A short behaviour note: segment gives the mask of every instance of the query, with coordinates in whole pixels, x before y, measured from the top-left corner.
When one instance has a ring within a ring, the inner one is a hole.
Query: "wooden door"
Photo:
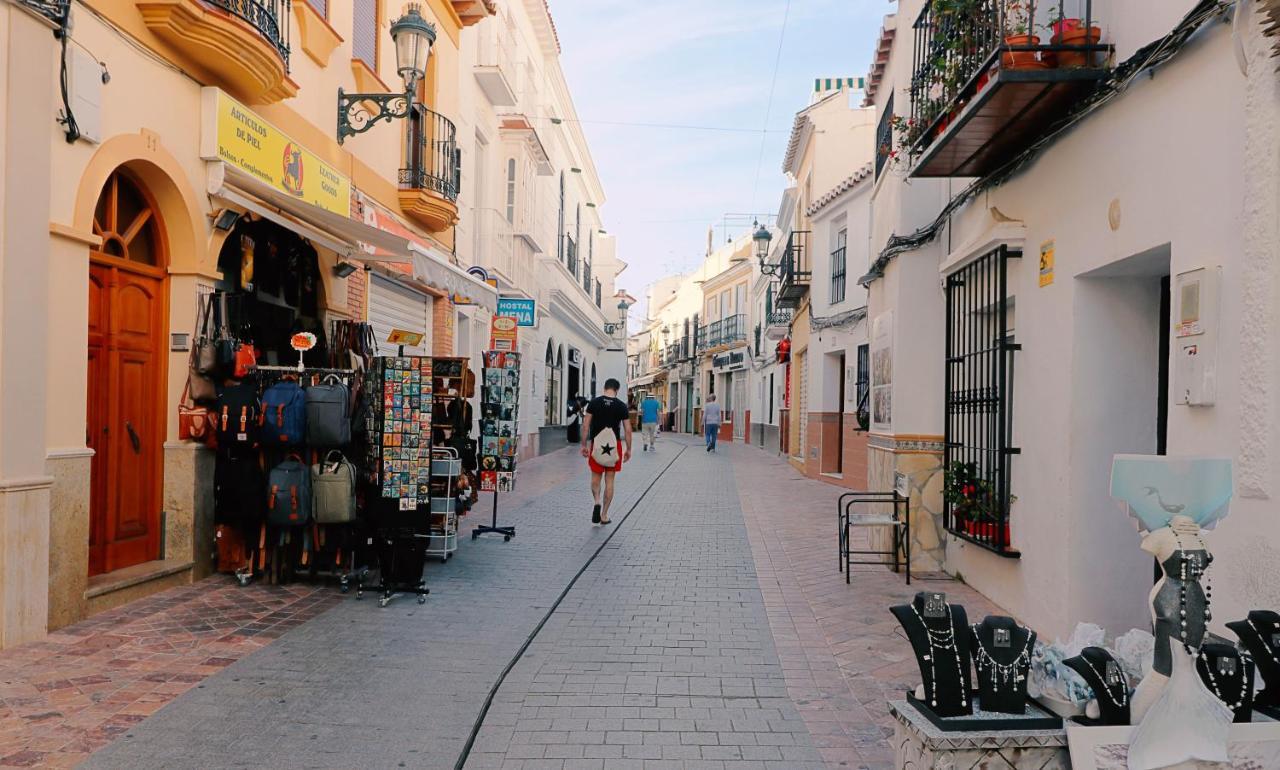
[[[107,182],[93,228],[105,240],[101,251],[91,254],[89,289],[87,443],[94,452],[91,468],[89,575],[100,574],[159,558],[163,439],[165,434],[163,333],[165,324],[165,280],[163,266],[163,235],[148,196],[126,176],[118,172]]]

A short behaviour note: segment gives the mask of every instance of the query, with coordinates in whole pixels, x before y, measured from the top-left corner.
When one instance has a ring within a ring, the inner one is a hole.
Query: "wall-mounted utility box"
[[[1194,406],[1213,406],[1216,396],[1216,366],[1218,351],[1221,268],[1214,266],[1180,273],[1175,278],[1172,289],[1172,313],[1173,395],[1175,404]]]

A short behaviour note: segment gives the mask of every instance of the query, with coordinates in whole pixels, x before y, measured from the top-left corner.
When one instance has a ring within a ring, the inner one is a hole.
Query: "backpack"
[[[214,417],[217,434],[218,446],[225,449],[240,447],[246,448],[255,446],[257,442],[260,410],[256,386],[251,380],[226,385],[219,394],[215,407]]]
[[[333,447],[347,445],[351,440],[350,392],[347,386],[335,375],[329,375],[323,383],[311,386],[305,390],[306,432],[306,444],[317,447]]]
[[[603,427],[592,440],[591,458],[597,465],[607,468],[611,468],[620,465],[622,457],[621,443],[613,427]]]
[[[261,438],[264,444],[279,445],[298,445],[303,443],[305,437],[306,417],[305,398],[302,387],[296,382],[287,380],[273,384],[264,392],[262,402],[263,421]]]
[[[356,474],[354,467],[348,462],[339,450],[331,450],[323,461],[311,466],[310,475],[313,504],[313,514],[317,524],[345,524],[354,520],[356,512],[355,496]]]
[[[250,452],[241,458],[230,452],[222,452],[216,459],[214,483],[215,516],[220,521],[259,521],[263,515],[265,480],[255,452]]]
[[[275,466],[268,475],[267,484],[267,520],[270,525],[283,527],[304,525],[308,522],[311,512],[311,487],[309,470],[297,455],[290,455],[287,459]]]

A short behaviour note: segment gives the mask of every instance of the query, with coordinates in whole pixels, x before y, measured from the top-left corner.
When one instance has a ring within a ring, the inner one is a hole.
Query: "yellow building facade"
[[[338,89],[365,94],[404,91],[389,26],[406,8],[383,0],[272,2],[229,0],[89,0],[64,11],[59,3],[0,3],[0,122],[0,277],[0,645],[17,644],[143,594],[208,574],[212,547],[212,451],[178,438],[177,406],[182,399],[199,296],[228,280],[218,258],[237,221],[270,221],[315,246],[322,320],[364,317],[369,270],[338,278],[338,263],[361,258],[439,298],[435,342],[452,354],[450,295],[414,277],[407,246],[448,261],[457,217],[456,194],[441,168],[417,156],[415,147],[439,147],[458,107],[460,31],[491,11],[481,0],[425,0],[419,13],[438,33],[416,98],[425,106],[421,120],[390,120],[338,141]]]

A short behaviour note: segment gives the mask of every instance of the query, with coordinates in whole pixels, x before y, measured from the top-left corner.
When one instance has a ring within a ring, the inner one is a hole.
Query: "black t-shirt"
[[[602,395],[595,398],[587,406],[586,413],[591,416],[590,431],[587,437],[588,442],[592,441],[599,432],[606,427],[612,427],[620,440],[625,440],[625,429],[623,425],[628,418],[629,414],[626,404],[617,398]]]

